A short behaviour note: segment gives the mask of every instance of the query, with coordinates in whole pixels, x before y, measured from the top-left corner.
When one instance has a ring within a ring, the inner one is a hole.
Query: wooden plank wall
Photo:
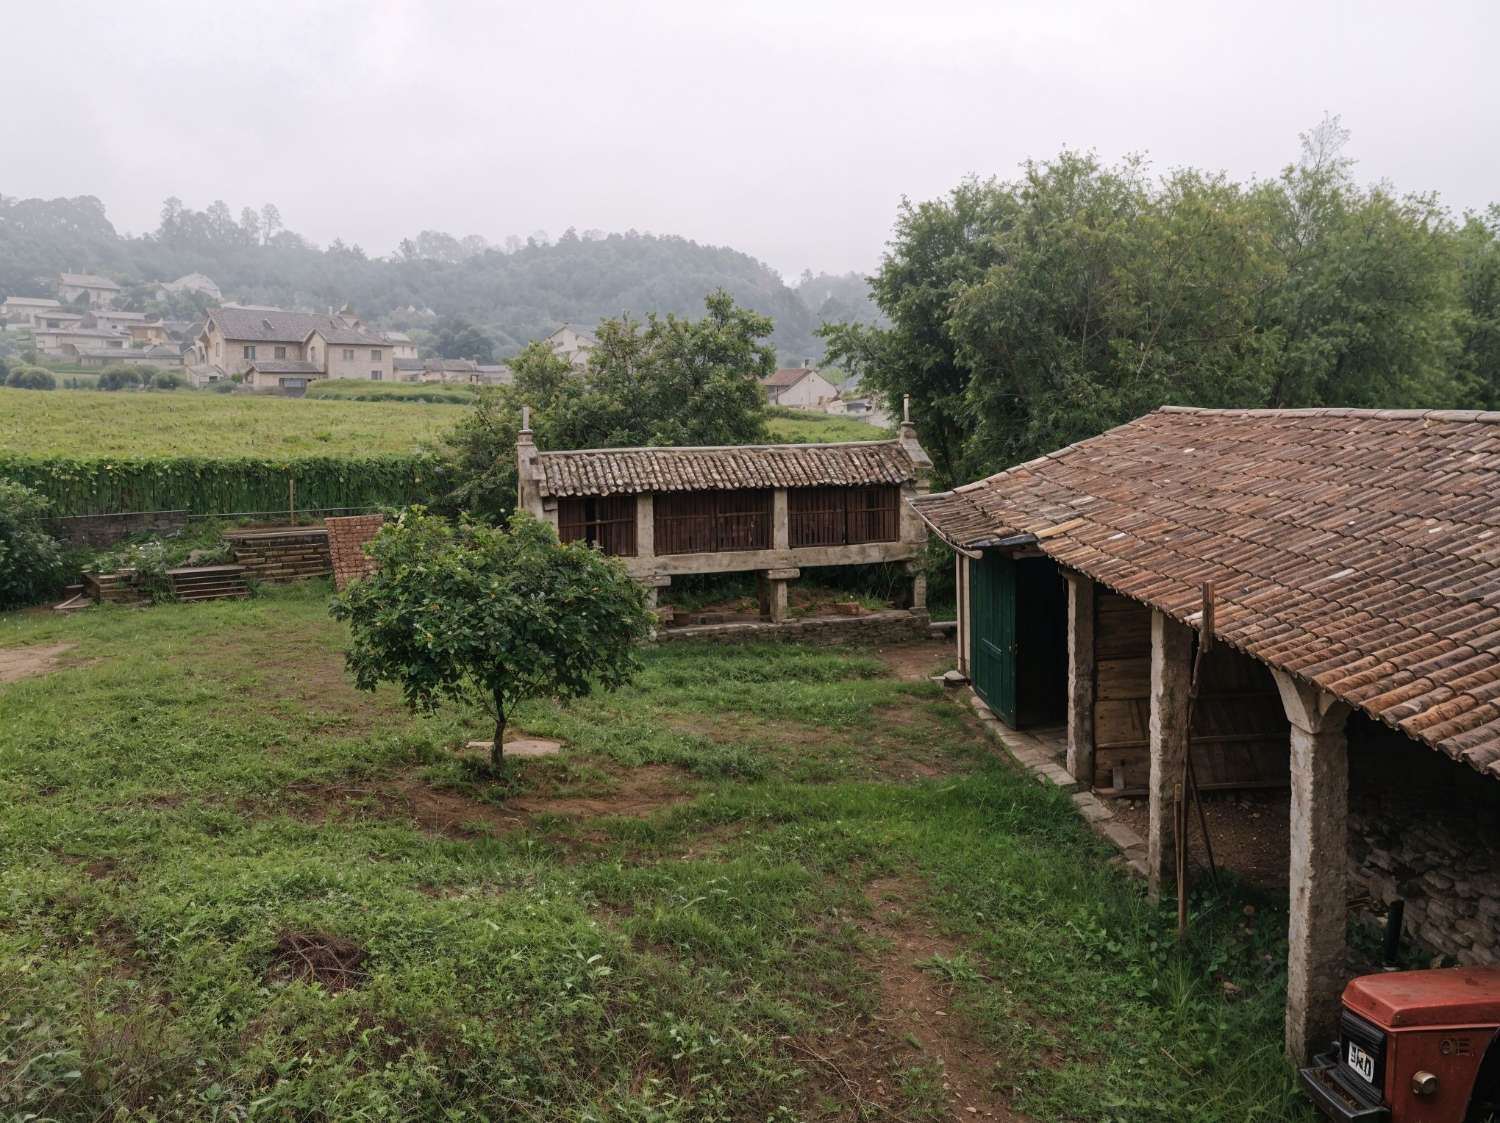
[[[1265,665],[1222,645],[1206,657],[1193,730],[1193,754],[1201,787],[1213,790],[1287,785],[1289,727],[1273,679]],[[1150,608],[1101,588],[1096,595],[1095,656],[1097,673],[1094,705],[1096,787],[1134,793],[1145,791],[1149,769]]]

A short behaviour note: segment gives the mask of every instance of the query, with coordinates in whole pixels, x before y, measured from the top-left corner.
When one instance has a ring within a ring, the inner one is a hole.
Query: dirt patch
[[[1203,804],[1215,856],[1220,868],[1231,870],[1253,885],[1269,891],[1285,891],[1289,883],[1289,793],[1285,791],[1258,791],[1241,793],[1206,793]],[[1145,799],[1119,799],[1108,804],[1117,817],[1144,838],[1147,834],[1149,814]],[[1189,837],[1192,869],[1206,868],[1202,836],[1194,814]]]
[[[12,682],[44,674],[57,669],[62,656],[77,645],[72,643],[54,644],[0,649],[0,684]]]
[[[906,681],[922,681],[953,667],[955,655],[953,645],[945,640],[923,640],[905,644],[889,646],[878,649],[876,653],[885,663],[890,670],[892,677]]]
[[[326,933],[285,931],[278,938],[274,953],[265,973],[267,982],[277,986],[300,980],[317,982],[331,993],[361,985],[369,976],[364,967],[369,955],[362,947],[347,939]]]
[[[832,1094],[853,1108],[852,1118],[864,1118],[873,1106],[882,1117],[901,1118],[903,1099],[898,1074],[915,1066],[933,1066],[947,1118],[957,1120],[991,1119],[1017,1123],[1024,1118],[1012,1112],[992,1089],[998,1075],[996,1062],[950,1009],[953,988],[925,966],[936,957],[954,959],[962,949],[914,913],[910,905],[924,894],[921,886],[911,879],[897,877],[874,881],[866,888],[873,912],[857,924],[874,945],[872,971],[880,987],[878,1008],[853,1034],[816,1048],[801,1044],[796,1047],[819,1064],[827,1073]]]
[[[621,775],[616,790],[596,798],[515,797],[498,804],[473,798],[458,791],[435,788],[413,775],[377,780],[355,785],[307,784],[290,787],[299,804],[293,813],[317,823],[332,817],[348,818],[371,814],[384,818],[405,818],[431,833],[457,837],[502,833],[525,827],[530,820],[543,815],[583,818],[610,816],[644,817],[665,806],[693,798],[676,771],[668,766],[645,766]]]

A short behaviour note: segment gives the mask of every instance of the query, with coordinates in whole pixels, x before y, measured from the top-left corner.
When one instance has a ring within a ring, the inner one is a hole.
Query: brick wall
[[[336,588],[342,591],[349,584],[373,571],[374,563],[364,552],[364,546],[379,532],[384,521],[384,515],[370,515],[327,518],[328,544]]]

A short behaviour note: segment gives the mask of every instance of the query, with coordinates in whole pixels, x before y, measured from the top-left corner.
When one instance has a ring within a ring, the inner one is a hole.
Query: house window
[[[216,359],[222,357],[222,345],[220,342],[216,341],[214,345],[214,354]]]
[[[899,488],[890,484],[864,487],[817,487],[788,489],[789,544],[794,548],[897,541],[900,535]]]
[[[276,346],[274,349],[274,358],[278,360],[285,360],[287,357],[287,348],[284,346]]]
[[[372,361],[379,362],[382,360],[382,352],[377,348],[372,348],[370,351],[370,358]]]
[[[343,350],[343,359],[346,361],[354,361],[354,350],[351,348],[347,348]]]
[[[562,542],[582,541],[597,547],[606,554],[617,556],[635,556],[637,552],[636,531],[636,497],[632,495],[619,496],[587,497],[561,499],[558,506],[559,536]]]
[[[254,360],[257,358],[256,347],[253,345],[245,345],[243,348],[243,358],[246,360]]]
[[[763,550],[771,548],[772,494],[770,490],[727,490],[723,491],[658,493],[655,498],[654,517],[655,552],[660,555],[689,553]]]
[[[382,370],[370,370],[370,380],[375,381],[382,381]]]

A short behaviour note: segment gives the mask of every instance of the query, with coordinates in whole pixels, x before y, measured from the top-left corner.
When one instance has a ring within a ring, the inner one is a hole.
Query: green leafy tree
[[[433,327],[430,334],[430,344],[440,357],[458,359],[469,359],[486,364],[494,362],[494,341],[473,323],[460,317],[440,319]]]
[[[349,587],[333,604],[332,613],[352,628],[346,663],[360,689],[372,690],[383,681],[397,682],[410,709],[429,713],[445,700],[472,700],[484,706],[495,720],[491,766],[503,767],[503,740],[509,715],[521,700],[536,697],[574,698],[625,684],[637,668],[636,647],[649,633],[651,622],[643,589],[618,562],[581,543],[561,545],[550,526],[518,512],[503,530],[466,521],[455,524],[413,507],[383,529],[369,547],[377,572]]]
[[[58,543],[44,528],[49,505],[45,498],[17,483],[0,479],[0,609],[9,609],[34,603],[53,591],[62,583],[63,555]]]
[[[515,385],[483,391],[473,413],[446,438],[454,485],[443,506],[495,520],[510,511],[515,499],[514,444],[523,404],[531,408],[533,427],[542,448],[742,444],[766,439],[766,407],[759,379],[775,368],[775,352],[765,341],[772,327],[766,317],[737,306],[728,294],[718,290],[705,299],[706,314],[696,321],[675,316],[606,320],[596,329],[600,345],[591,352],[586,369],[578,370],[543,343],[534,343],[511,361]]]
[[[10,370],[4,379],[4,384],[14,388],[41,390],[52,390],[57,388],[57,380],[53,373],[44,367],[21,365]]]
[[[1492,206],[1485,214],[1468,216],[1459,236],[1461,314],[1459,320],[1459,352],[1455,361],[1458,375],[1464,383],[1466,404],[1472,408],[1500,410],[1500,206]]]
[[[1165,403],[1228,407],[1334,405],[1399,407],[1456,405],[1483,394],[1490,324],[1487,240],[1477,227],[1464,244],[1458,228],[1430,198],[1359,187],[1341,150],[1347,134],[1331,118],[1303,138],[1302,157],[1277,179],[1245,185],[1184,168],[1156,178],[1138,159],[1107,167],[1090,154],[1065,152],[1052,161],[1028,164],[1015,182],[967,180],[942,200],[901,207],[894,240],[871,286],[888,325],[844,324],[824,328],[829,357],[893,404],[909,393],[940,480],[958,483],[1088,436]],[[1468,261],[1469,288],[1460,290],[1461,263]]]

